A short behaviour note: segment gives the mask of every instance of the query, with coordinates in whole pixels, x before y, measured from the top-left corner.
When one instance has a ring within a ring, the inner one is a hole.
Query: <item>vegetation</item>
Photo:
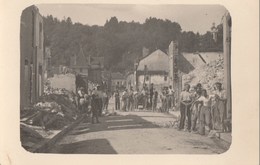
[[[120,21],[120,23],[116,17],[111,17],[110,20],[107,20],[104,26],[100,26],[94,25],[95,26],[84,25],[80,23],[73,23],[70,17],[59,20],[51,15],[44,17],[45,45],[50,46],[52,53],[52,65],[56,66],[59,65],[65,65],[69,66],[70,62],[70,57],[78,53],[80,45],[81,45],[86,55],[97,56],[103,56],[105,60],[105,67],[114,71],[122,71],[132,69],[134,66],[135,59],[142,57],[142,48],[145,47],[151,52],[157,49],[160,49],[166,53],[171,40],[179,40],[179,49],[184,52],[207,51],[222,51],[222,25],[218,25],[218,37],[217,42],[214,41],[210,32],[202,35],[198,33],[182,31],[181,26],[176,22],[154,18],[147,18],[143,24],[134,21],[130,22]]]

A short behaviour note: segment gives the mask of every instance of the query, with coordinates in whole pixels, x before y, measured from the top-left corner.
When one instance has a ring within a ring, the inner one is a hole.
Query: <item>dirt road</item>
[[[225,152],[229,148],[229,144],[217,139],[213,139],[196,134],[180,131],[174,128],[167,128],[163,127],[164,123],[174,122],[175,118],[170,115],[160,113],[146,112],[119,112],[114,116],[108,116],[100,118],[101,123],[97,124],[90,124],[88,119],[81,123],[73,130],[52,148],[51,153],[64,153],[87,154],[217,154]]]

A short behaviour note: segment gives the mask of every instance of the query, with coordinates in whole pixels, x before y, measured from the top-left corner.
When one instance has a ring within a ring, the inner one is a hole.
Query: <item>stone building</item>
[[[44,77],[44,46],[43,23],[43,19],[39,12],[38,8],[34,5],[24,9],[21,16],[20,29],[20,99],[20,103],[21,109],[30,105],[38,100],[43,93],[44,87],[43,83]]]
[[[140,59],[138,63],[135,75],[136,75],[136,85],[138,89],[142,89],[144,83],[149,86],[149,84],[154,84],[154,89],[155,87],[158,91],[159,90],[164,86],[168,86],[168,80],[169,62],[169,58],[167,54],[162,51],[158,49],[157,50]]]

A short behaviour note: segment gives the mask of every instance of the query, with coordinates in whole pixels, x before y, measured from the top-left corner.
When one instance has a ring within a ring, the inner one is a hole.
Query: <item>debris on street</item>
[[[63,89],[54,89],[49,87],[45,87],[45,93],[39,100],[39,101],[32,106],[23,110],[21,114],[21,137],[22,145],[27,149],[34,146],[36,142],[40,142],[47,138],[47,139],[58,131],[59,132],[66,126],[72,123],[77,119],[79,115],[74,100],[73,93],[67,90]]]

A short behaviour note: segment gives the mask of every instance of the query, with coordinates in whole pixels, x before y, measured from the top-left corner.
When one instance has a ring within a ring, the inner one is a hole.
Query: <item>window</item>
[[[167,76],[165,74],[164,78],[164,81],[167,81]]]
[[[28,66],[29,63],[27,59],[26,58],[24,65]]]

